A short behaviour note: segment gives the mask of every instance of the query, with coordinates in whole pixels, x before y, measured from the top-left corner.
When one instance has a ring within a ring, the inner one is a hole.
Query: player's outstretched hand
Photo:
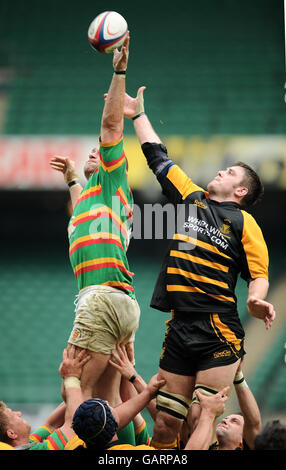
[[[139,114],[144,112],[144,98],[143,94],[146,88],[145,86],[142,86],[138,89],[136,98],[134,98],[130,97],[127,93],[125,94],[124,107],[124,116],[127,118],[131,119]]]
[[[118,72],[121,71],[126,71],[128,62],[129,54],[129,40],[130,42],[129,30],[128,33],[126,37],[120,50],[116,49],[118,48],[114,49],[113,62],[113,66],[114,70]]]
[[[251,315],[264,321],[266,329],[268,330],[272,325],[275,319],[276,315],[276,313],[272,304],[266,301],[260,299],[254,296],[250,296],[247,300],[247,304],[248,310]]]
[[[51,158],[50,163],[51,168],[58,171],[63,173],[66,183],[68,183],[72,181],[73,180],[78,178],[76,173],[75,166],[75,162],[68,157],[58,156],[56,155]]]

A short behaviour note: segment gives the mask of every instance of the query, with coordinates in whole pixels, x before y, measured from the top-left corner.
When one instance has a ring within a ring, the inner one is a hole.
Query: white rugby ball
[[[105,53],[110,53],[116,48],[120,47],[123,43],[127,34],[128,30],[128,26],[126,21],[123,16],[118,13],[114,11],[107,11],[98,15],[91,23],[88,29],[88,39],[92,48],[100,52]]]

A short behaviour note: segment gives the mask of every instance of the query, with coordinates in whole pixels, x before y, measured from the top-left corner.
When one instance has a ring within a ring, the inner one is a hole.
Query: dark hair
[[[245,176],[242,181],[241,184],[248,188],[248,192],[246,196],[244,196],[241,202],[241,206],[247,207],[256,204],[262,197],[264,193],[264,188],[262,183],[257,173],[248,165],[244,163],[239,161],[233,166],[239,166],[243,168],[245,172]]]
[[[273,420],[272,422],[268,422],[259,433],[256,437],[255,442],[255,447],[254,445],[255,450],[286,450],[286,426],[282,425],[279,420]]]

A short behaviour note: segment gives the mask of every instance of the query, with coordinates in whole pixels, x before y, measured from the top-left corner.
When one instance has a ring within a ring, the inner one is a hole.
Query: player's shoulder
[[[254,225],[258,226],[258,224],[254,216],[247,211],[243,209],[240,210],[240,211],[243,217],[244,222],[245,224]]]
[[[262,232],[261,228],[256,220],[253,215],[248,212],[244,210],[241,210],[241,211],[243,218],[243,232],[246,233],[252,233],[254,237],[255,236],[259,236],[263,233]]]

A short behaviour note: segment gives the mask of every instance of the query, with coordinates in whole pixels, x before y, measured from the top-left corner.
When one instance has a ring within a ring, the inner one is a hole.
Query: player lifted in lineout
[[[136,99],[126,95],[125,106],[125,117],[133,119],[135,130],[148,164],[161,185],[163,192],[176,209],[184,210],[184,215],[177,227],[162,264],[151,302],[153,308],[172,313],[172,317],[166,322],[167,327],[159,364],[159,377],[166,379],[166,384],[157,394],[157,412],[152,445],[158,448],[175,448],[177,436],[191,404],[191,427],[195,428],[200,412],[200,406],[193,393],[197,388],[207,395],[232,384],[239,362],[244,354],[244,331],[238,315],[235,288],[238,274],[248,283],[247,308],[252,316],[264,321],[268,330],[275,318],[274,306],[265,300],[268,290],[268,251],[260,228],[252,216],[243,209],[256,202],[263,192],[263,187],[257,174],[246,164],[240,162],[218,173],[205,190],[197,185],[168,157],[167,150],[154,130],[144,110],[143,94],[145,87],[140,87]],[[191,223],[193,216],[200,230]]]
[[[140,310],[136,300],[126,253],[128,247],[131,228],[133,197],[127,179],[127,163],[123,148],[123,129],[124,121],[123,110],[125,91],[126,72],[129,54],[129,33],[120,51],[116,49],[113,55],[113,64],[114,72],[108,93],[109,97],[105,102],[102,116],[99,143],[99,147],[92,150],[83,170],[88,181],[83,189],[79,183],[73,162],[68,158],[56,156],[51,159],[52,168],[62,172],[69,189],[73,208],[73,212],[68,228],[70,245],[69,250],[71,264],[77,281],[79,292],[73,329],[67,342],[88,351],[91,358],[84,368],[81,380],[84,400],[96,396],[108,400],[112,406],[116,406],[120,401],[119,391],[120,375],[109,363],[111,352],[119,342],[127,343],[132,342],[139,325]]]

